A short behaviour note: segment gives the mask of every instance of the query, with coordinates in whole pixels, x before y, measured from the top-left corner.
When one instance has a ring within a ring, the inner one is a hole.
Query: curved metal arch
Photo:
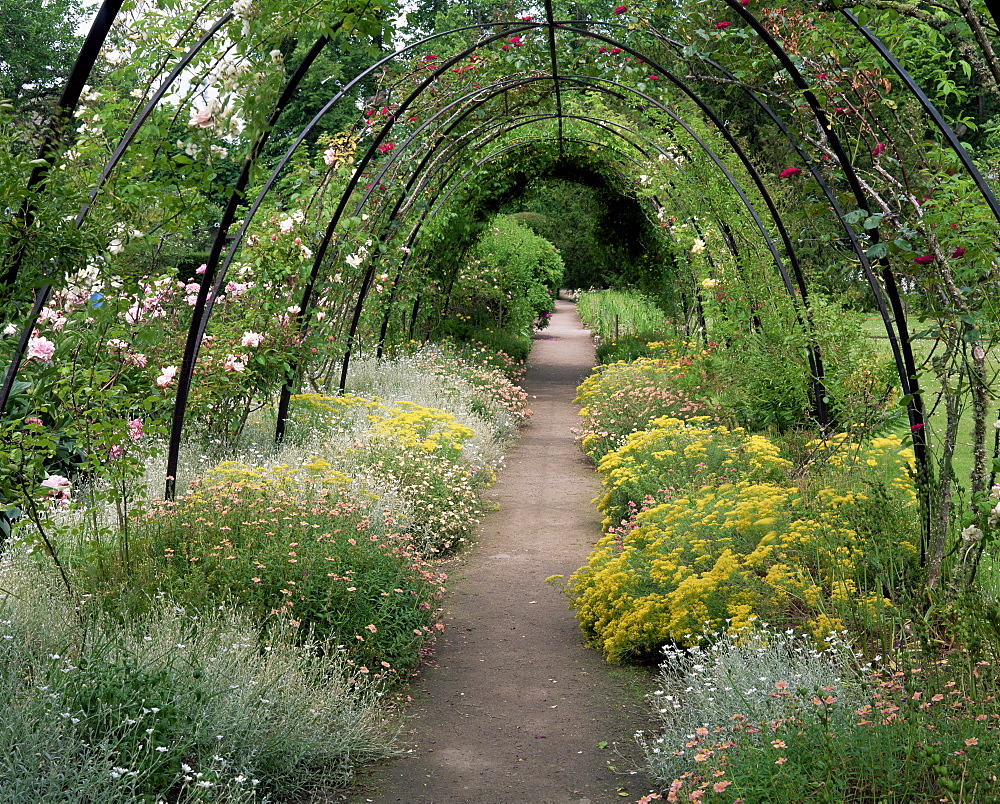
[[[347,199],[357,185],[360,176],[391,129],[393,124],[391,120],[384,124],[365,154],[341,196],[341,200],[335,212],[328,225],[326,234],[321,241],[314,258],[313,268],[310,273],[303,296],[304,304],[300,305],[298,316],[302,316],[303,312],[308,309],[308,302],[317,278],[319,266],[324,258],[326,250],[345,207]],[[473,46],[462,51],[449,59],[445,60],[437,70],[433,70],[431,76],[423,80],[396,109],[396,115],[403,113],[409,106],[424,90],[438,74],[485,45],[509,35],[509,33],[532,29],[540,26],[532,25],[514,26],[503,33],[493,35],[481,40]],[[758,216],[752,212],[765,237],[779,271],[790,294],[794,297],[784,266]],[[179,448],[179,432],[178,419],[183,417],[178,415],[179,407],[175,406],[174,424],[171,441],[170,452],[176,452]],[[282,169],[287,160],[304,138],[306,131],[304,131],[274,172],[274,176]],[[370,267],[363,280],[358,307],[363,301],[366,288],[370,284],[372,271]],[[797,262],[794,256],[794,249],[785,234],[786,250],[797,271]],[[626,91],[634,91],[633,88],[605,79],[599,79],[610,84],[615,85]],[[593,38],[599,38],[587,31],[581,31],[574,29],[569,29],[574,33]],[[692,130],[677,117],[673,115],[673,119],[688,130],[689,135],[696,136]],[[307,128],[307,130],[327,111],[332,104],[328,104]],[[752,166],[744,156],[742,160],[752,175],[756,175]],[[775,216],[775,222],[781,232],[785,230],[780,221],[780,216]],[[699,105],[708,112],[707,107],[695,96],[689,92]],[[649,62],[666,75],[669,72],[653,62]],[[637,93],[648,101],[656,103],[651,97],[642,93]],[[561,77],[551,75],[550,79],[557,85]],[[230,255],[234,254],[239,245],[236,241],[230,251]],[[637,56],[641,54],[625,46],[625,49]],[[352,322],[352,332],[356,327],[357,314]],[[612,44],[619,45],[613,40],[600,37]],[[717,167],[723,168],[721,161],[715,159]],[[762,193],[767,193],[761,182],[760,186]],[[218,287],[212,296],[213,300],[218,292]],[[817,393],[817,399],[822,400],[823,396]],[[670,111],[663,107],[663,111],[669,115]],[[821,420],[825,420],[825,415],[820,413]],[[745,204],[747,199],[740,193]],[[399,54],[392,54],[390,58],[394,58]],[[732,146],[738,146],[733,139]],[[227,256],[227,264],[232,258]],[[220,273],[219,285],[223,277]],[[176,440],[174,436],[174,430],[177,434]],[[423,42],[413,44],[414,47]],[[819,373],[814,371],[814,375]]]
[[[499,87],[497,92],[502,93],[515,86],[521,86],[534,81],[563,80],[583,83],[590,88],[606,92],[606,88],[593,84],[592,79],[585,81],[579,77],[564,76],[557,78],[542,75],[507,83],[508,85]],[[373,274],[373,268],[369,267],[364,276],[361,289],[356,303],[351,325],[349,339],[355,333],[360,319],[360,311],[363,305]],[[768,243],[770,249],[775,260],[788,292],[794,301],[795,295],[790,282],[779,257],[771,242],[770,237],[757,215],[751,210],[765,239]],[[618,87],[626,92],[634,92],[657,105],[658,101],[625,85],[606,79],[599,80]],[[810,350],[810,368],[815,380],[821,378],[822,364],[816,365],[815,357],[812,350]],[[479,88],[474,92],[469,93],[450,104],[446,109],[469,98],[474,99],[483,96],[484,88]],[[290,396],[290,391],[287,384],[283,387],[281,403],[279,401],[279,413],[287,409],[286,395]],[[300,306],[299,316],[307,315],[309,292],[312,288],[307,288],[307,293],[303,293],[303,302]],[[690,134],[696,137],[691,129],[665,107],[659,104],[666,113],[687,129]],[[346,381],[347,365],[349,361],[350,351],[345,356],[341,383],[342,387]],[[825,407],[821,401],[817,413],[821,423],[826,424]],[[361,210],[370,194],[370,189],[356,207],[355,215]],[[387,169],[387,164],[372,182],[373,186],[379,182]],[[822,389],[817,388],[816,398],[821,400],[825,397]],[[412,141],[419,133],[419,129],[413,133],[403,146]],[[471,107],[458,117],[459,120],[471,112]],[[777,226],[783,229],[780,219],[776,219]],[[429,120],[421,127],[421,129],[429,125]],[[716,159],[716,164],[721,167],[721,162]],[[745,196],[742,196],[746,205],[748,201]],[[704,143],[699,140],[702,147],[706,147]],[[789,246],[791,241],[786,238]],[[731,184],[734,181],[730,175]],[[405,108],[405,103],[400,109]],[[391,159],[400,158],[396,156]]]
[[[200,347],[214,302],[218,295],[224,275],[215,276],[229,228],[236,217],[237,210],[243,205],[243,194],[249,183],[252,171],[279,117],[291,99],[296,88],[330,37],[325,34],[315,42],[286,84],[267,121],[251,147],[222,216],[206,265],[194,306],[179,372],[168,444],[165,487],[164,495],[167,500],[175,498],[180,445],[183,421]]]
[[[60,136],[62,127],[70,119],[79,102],[83,88],[124,0],[105,0],[98,12],[68,78],[52,119],[38,151],[38,158],[44,163],[35,167],[29,177],[19,215],[25,222],[25,232],[30,226],[35,214],[31,191],[46,179],[52,166],[51,160]],[[51,293],[51,282],[47,282],[36,290],[34,303],[19,338],[0,389],[0,415],[6,409],[16,376],[26,354],[32,330]],[[16,243],[10,260],[0,278],[0,302],[12,293],[26,253],[23,236]]]
[[[789,129],[781,118],[759,95],[740,83],[736,76],[715,61],[702,57],[704,61],[733,81],[737,87],[754,102],[777,127],[800,158],[802,163],[820,188],[848,239],[851,249],[859,261],[864,276],[871,290],[880,314],[900,380],[901,387],[905,387],[907,381],[905,363],[891,315],[887,307],[888,303],[866,253],[853,226],[845,220],[845,213],[838,199],[819,169],[810,158],[796,136]],[[665,42],[678,50],[684,47],[684,43],[664,37]]]
[[[922,399],[914,356],[910,345],[909,330],[894,273],[888,260],[883,257],[878,259],[886,295],[892,311],[904,366],[898,366],[902,389],[905,396],[916,465],[916,483],[923,513],[921,548],[921,564],[925,563],[930,531],[930,499],[933,471],[930,462]],[[752,14],[736,0],[725,0],[726,4],[750,25],[760,39],[772,52],[803,96],[826,135],[860,209],[871,214],[871,206],[851,162],[836,132],[807,82],[788,54]],[[877,243],[879,239],[878,228],[872,230],[872,239]]]
[[[996,219],[1000,224],[1000,204],[989,186],[953,130],[921,88],[888,49],[878,36],[861,24],[855,15],[848,9],[837,10],[854,26],[871,45],[881,57],[885,59],[925,110],[957,156],[971,178]]]
[[[800,274],[792,245],[778,213],[755,169],[724,126],[705,104],[690,91],[686,90],[687,94],[716,121],[730,145],[741,155],[741,159],[751,176],[755,177],[757,185],[768,206],[776,225],[783,234],[784,244],[793,264],[793,269],[798,276]],[[717,157],[711,154],[717,167],[723,171],[751,213],[766,242],[788,292],[794,302],[795,294],[789,277],[769,235],[761,220],[750,204],[748,199]],[[693,131],[688,125],[657,100],[646,94],[610,79],[596,78],[588,75],[586,83],[593,88],[598,88],[591,83],[596,80],[619,88],[625,91],[636,94],[654,106],[659,108],[687,131],[689,135],[695,138],[704,151],[707,146]],[[813,391],[817,406],[817,417],[824,426],[828,421],[828,415],[824,401],[825,393],[822,387],[822,364],[818,354],[810,348],[810,367],[816,387]],[[359,310],[363,304],[367,289],[371,281],[373,269],[370,267],[366,272],[352,319],[351,332],[355,332],[359,319]],[[310,276],[310,283],[303,297],[306,303],[300,305],[300,317],[308,308],[308,299],[316,277],[315,270]],[[424,87],[418,87],[398,108],[397,113],[404,111]],[[582,83],[582,78],[575,76],[571,78],[567,77],[539,76],[539,80],[571,80]],[[445,66],[449,66],[465,56],[470,51],[465,51],[447,62]],[[376,139],[365,156],[370,158],[375,148],[381,143],[381,139]],[[353,191],[353,187],[349,186],[342,197],[342,202],[338,209],[339,214],[343,205],[344,199],[349,192]],[[350,356],[346,356],[345,363],[342,373],[342,386],[346,376],[347,364]],[[382,139],[391,126],[391,123],[387,123],[380,134]],[[670,76],[669,71],[664,70],[660,65],[650,62],[657,69]],[[621,44],[604,37],[591,37],[599,38],[611,44]],[[474,97],[482,93],[482,88],[473,93],[469,93],[467,97]],[[319,254],[313,264],[315,269],[320,259]],[[799,285],[804,293],[804,281],[800,280]],[[328,226],[328,234],[323,241],[328,241],[331,234]],[[356,170],[355,177],[363,169],[363,165]],[[638,56],[640,54],[628,48],[624,48]],[[590,36],[589,32],[572,31]],[[499,35],[490,39],[494,40],[503,36]],[[287,406],[279,404],[279,409]],[[379,174],[383,175],[386,168]],[[363,202],[357,208],[363,207]],[[412,141],[414,134],[408,141]],[[335,223],[331,220],[331,227]],[[283,395],[287,392],[283,388]],[[423,82],[426,87],[428,82]]]
[[[536,27],[546,27],[548,31],[549,37],[550,51],[554,61],[555,57],[555,27],[563,27],[562,24],[555,23],[552,18],[551,11],[551,6],[550,2],[547,2],[548,12],[548,20],[546,25],[525,26],[515,30],[526,30],[530,28]],[[560,85],[560,76],[554,75],[549,77],[553,82],[557,90]],[[563,115],[560,108],[557,112],[556,119],[560,120],[560,128]],[[905,328],[905,322],[898,318],[897,317],[896,322],[899,327],[900,324],[902,328]],[[727,0],[732,7],[739,13],[741,12],[741,9],[735,7],[733,0]],[[794,250],[790,250],[786,249],[788,251],[790,259],[794,259]],[[500,36],[508,35],[516,29],[512,29],[505,32]],[[878,294],[877,286],[872,288]],[[440,35],[446,35],[452,32],[446,32]],[[586,36],[590,34],[590,32],[583,32]],[[468,26],[468,28],[473,28],[478,26]],[[414,47],[415,46],[420,43],[415,43]],[[995,215],[997,211],[994,209]],[[837,217],[841,217],[839,213]],[[208,284],[207,280],[204,284]],[[629,52],[635,52],[634,50]],[[555,73],[555,67],[553,71]],[[901,328],[901,332],[903,331]]]
[[[125,0],[105,0],[97,14],[67,80],[51,121],[39,147],[37,159],[43,163],[33,169],[26,185],[26,195],[19,215],[25,220],[25,229],[30,227],[33,216],[33,206],[30,191],[43,181],[52,167],[51,158],[61,136],[63,127],[72,117],[100,51]],[[20,270],[24,255],[21,239],[15,247],[13,256],[0,279],[0,291],[13,287]]]
[[[569,115],[563,114],[558,116],[562,119],[575,119],[590,123],[606,130],[614,135],[618,136],[626,142],[633,148],[643,154],[644,157],[648,158],[648,153],[639,146],[610,127],[607,122],[596,118],[592,118],[578,115]],[[393,288],[387,301],[387,306],[386,313],[380,331],[379,342],[377,348],[377,356],[381,356],[388,325],[388,318],[390,311],[390,305],[392,304],[395,294],[396,284],[401,276],[402,272],[402,266],[397,271],[396,276],[393,281]],[[534,122],[545,119],[555,119],[557,115],[553,114],[547,115],[538,115],[532,116],[530,120],[525,122]],[[480,148],[485,143],[492,139],[487,131],[487,136],[479,140],[475,147]],[[406,192],[404,191],[397,202],[396,209],[400,209],[399,208],[406,197]],[[621,153],[622,158],[626,158],[634,164],[639,165],[639,161]],[[346,372],[342,372],[341,391],[345,386]],[[621,127],[633,134],[637,133],[632,131],[626,126],[618,124]],[[511,127],[500,133],[506,133],[514,129]],[[650,143],[655,147],[659,147],[654,143]],[[450,174],[453,176],[457,169]],[[350,335],[347,342],[352,340]],[[518,145],[524,145],[523,141]],[[409,260],[404,260],[405,264]],[[513,118],[517,120],[520,118]],[[426,189],[426,182],[424,186]]]
[[[249,210],[220,268],[217,280],[209,297],[207,312],[201,324],[201,332],[194,342],[194,358],[214,303],[218,296],[227,271],[239,248],[252,220],[266,196],[298,148],[317,124],[354,86],[386,63],[430,41],[462,30],[485,29],[490,25],[471,25],[425,38],[381,59],[344,86],[311,120],[276,165]],[[314,255],[313,266],[307,279],[302,302],[295,316],[300,325],[303,310],[307,309],[327,249],[348,201],[369,162],[392,128],[393,119],[383,126],[360,161],[342,194],[336,210]],[[397,110],[397,114],[405,109],[439,74],[483,46],[517,31],[527,30],[537,26],[521,25],[500,34],[495,34],[441,62]],[[175,405],[168,451],[168,497],[173,496],[176,468],[178,463],[185,399],[182,406]],[[287,412],[287,401],[284,397],[288,382],[283,387],[279,410],[279,422],[282,408]],[[219,238],[225,238],[229,226],[228,222],[218,233]],[[370,282],[369,271],[363,284]],[[202,288],[210,284],[203,279]]]
[[[469,131],[464,132],[458,141],[450,140],[449,136],[468,115],[489,101],[516,89],[534,83],[551,81],[551,76],[530,76],[509,81],[499,81],[463,95],[444,106],[428,118],[403,141],[400,151],[405,151],[407,147],[424,129],[428,127],[447,111],[470,99],[476,102],[455,115],[441,131],[433,143],[425,148],[425,154],[417,168],[411,172],[409,180],[400,199],[388,217],[393,220],[400,210],[406,195],[419,178],[421,178],[431,157],[443,143],[450,142],[454,148],[457,142],[468,139],[475,131],[500,119],[500,115],[495,115],[489,120]],[[391,157],[382,169],[372,180],[373,187],[366,191],[355,210],[355,216],[359,213],[362,207],[384,175],[399,157]],[[569,116],[558,112],[547,117],[552,118]],[[577,77],[565,76],[562,80],[578,80]],[[446,153],[443,159],[450,158]]]
[[[347,350],[344,355],[341,371],[341,378],[339,386],[341,393],[345,389],[352,349],[352,344],[358,328],[364,304],[371,286],[371,282],[374,275],[374,268],[371,264],[366,272],[356,301],[351,323],[347,337]],[[540,119],[561,119],[563,115],[546,115],[532,118],[531,123]],[[472,144],[467,142],[457,144],[455,150],[459,151]],[[286,385],[282,390],[282,403],[287,389]],[[519,126],[510,126],[505,132],[512,130]],[[360,210],[365,200],[359,203],[358,210]],[[376,176],[372,183],[374,184],[379,180]],[[536,80],[548,80],[545,78],[540,78]],[[468,109],[465,114],[472,113]],[[287,412],[287,402],[284,406]],[[562,135],[564,141],[566,135]],[[279,410],[283,407],[279,404]]]

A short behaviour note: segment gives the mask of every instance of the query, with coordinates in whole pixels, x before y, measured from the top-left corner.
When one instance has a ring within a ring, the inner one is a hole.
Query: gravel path
[[[477,543],[452,566],[444,617],[446,629],[437,646],[434,660],[414,683],[401,741],[405,754],[366,775],[352,795],[351,802],[381,804],[603,804],[614,801],[634,801],[650,789],[642,774],[634,772],[642,761],[631,735],[650,724],[642,698],[652,685],[649,671],[608,666],[596,651],[588,650],[564,595],[543,580],[555,574],[569,575],[584,563],[600,532],[599,515],[590,503],[599,491],[598,479],[573,440],[578,410],[572,403],[576,387],[593,366],[593,348],[571,302],[559,301],[550,327],[536,337],[525,384],[534,414],[511,453],[490,496],[500,507],[484,520]]]

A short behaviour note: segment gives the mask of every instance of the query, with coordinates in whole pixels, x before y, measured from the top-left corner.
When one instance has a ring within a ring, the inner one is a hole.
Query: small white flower
[[[962,540],[968,542],[977,542],[983,539],[983,532],[977,525],[971,525],[962,530],[961,535]]]

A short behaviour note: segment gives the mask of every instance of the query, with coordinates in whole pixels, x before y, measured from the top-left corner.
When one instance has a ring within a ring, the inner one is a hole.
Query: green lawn
[[[945,430],[945,415],[942,403],[938,402],[941,386],[939,381],[931,369],[928,360],[934,348],[934,339],[924,337],[913,340],[914,355],[918,368],[918,378],[922,389],[932,456],[940,454],[940,443]],[[954,458],[954,470],[961,488],[967,491],[972,467],[972,454],[973,426],[970,403],[963,412],[959,427]],[[880,316],[873,315],[864,320],[863,329],[874,339],[888,359],[892,357],[888,339]],[[1000,559],[993,548],[992,557],[984,560],[979,577],[981,584],[990,586],[1000,594]],[[993,378],[1000,372],[1000,359],[995,352],[988,352],[987,364]],[[987,450],[992,449],[992,441],[997,431],[988,427],[987,438]],[[910,321],[910,328],[920,331],[921,327],[918,321]]]

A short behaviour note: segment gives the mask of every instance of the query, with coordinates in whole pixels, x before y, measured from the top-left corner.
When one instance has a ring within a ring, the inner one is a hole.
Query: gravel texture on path
[[[597,652],[587,648],[564,593],[543,581],[554,574],[568,576],[585,562],[600,533],[600,516],[591,503],[600,488],[597,476],[574,441],[573,429],[578,423],[575,390],[594,365],[593,345],[571,302],[559,300],[549,328],[536,335],[525,383],[533,412],[489,496],[500,507],[484,519],[477,542],[447,569],[451,578],[444,606],[445,632],[438,641],[433,660],[415,680],[400,739],[403,755],[365,774],[349,798],[356,804],[597,804],[635,800],[651,788],[640,770],[642,756],[633,738],[634,731],[652,726],[642,697],[653,685],[649,670],[608,666]]]

